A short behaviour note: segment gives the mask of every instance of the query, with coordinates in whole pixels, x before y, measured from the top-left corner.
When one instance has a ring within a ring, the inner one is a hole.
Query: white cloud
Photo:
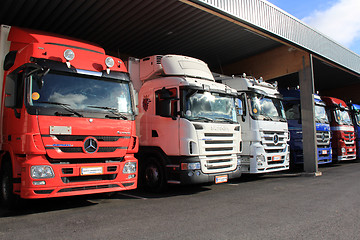
[[[308,16],[301,20],[311,26],[317,29],[321,32],[338,42],[347,47],[350,47],[356,40],[360,38],[360,0],[339,0],[334,3],[330,8],[323,10],[319,10],[315,11]]]

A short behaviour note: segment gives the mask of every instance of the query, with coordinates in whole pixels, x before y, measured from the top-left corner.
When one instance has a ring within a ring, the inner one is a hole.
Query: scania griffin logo
[[[96,139],[91,137],[89,138],[87,138],[84,143],[84,147],[83,148],[84,152],[89,153],[93,153],[97,151],[98,149],[98,143]]]
[[[277,145],[279,141],[279,136],[276,134],[274,134],[273,139],[275,145]]]

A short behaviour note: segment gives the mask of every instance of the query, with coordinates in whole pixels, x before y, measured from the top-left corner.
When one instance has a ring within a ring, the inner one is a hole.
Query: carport
[[[318,173],[317,163],[313,95],[316,89],[321,94],[342,98],[346,101],[360,102],[360,98],[356,90],[360,85],[360,56],[343,47],[270,3],[260,0],[16,0],[3,0],[0,4],[0,23],[8,25],[42,30],[74,37],[99,44],[111,54],[125,59],[129,56],[142,57],[157,54],[178,54],[196,57],[207,62],[212,70],[226,74],[240,74],[244,72],[257,78],[261,76],[266,80],[277,80],[281,86],[293,86],[300,85],[302,112],[305,172]]]

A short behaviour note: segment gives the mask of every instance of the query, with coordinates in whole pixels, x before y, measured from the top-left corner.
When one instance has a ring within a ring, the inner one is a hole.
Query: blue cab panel
[[[303,145],[301,116],[300,95],[300,91],[297,89],[290,90],[282,90],[280,91],[284,98],[284,105],[290,133],[290,156],[292,164],[303,164]],[[316,135],[317,146],[317,150],[318,164],[322,164],[331,163],[332,161],[331,139],[330,126],[323,103],[318,95],[314,95],[315,107]]]
[[[350,109],[351,116],[353,123],[355,131],[356,141],[356,147],[357,159],[360,159],[360,105],[352,103],[348,103],[348,105]]]

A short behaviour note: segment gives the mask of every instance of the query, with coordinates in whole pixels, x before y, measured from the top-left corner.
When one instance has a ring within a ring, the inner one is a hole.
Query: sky
[[[360,0],[266,0],[292,15],[304,22],[311,27],[319,31],[339,43],[360,55]]]

